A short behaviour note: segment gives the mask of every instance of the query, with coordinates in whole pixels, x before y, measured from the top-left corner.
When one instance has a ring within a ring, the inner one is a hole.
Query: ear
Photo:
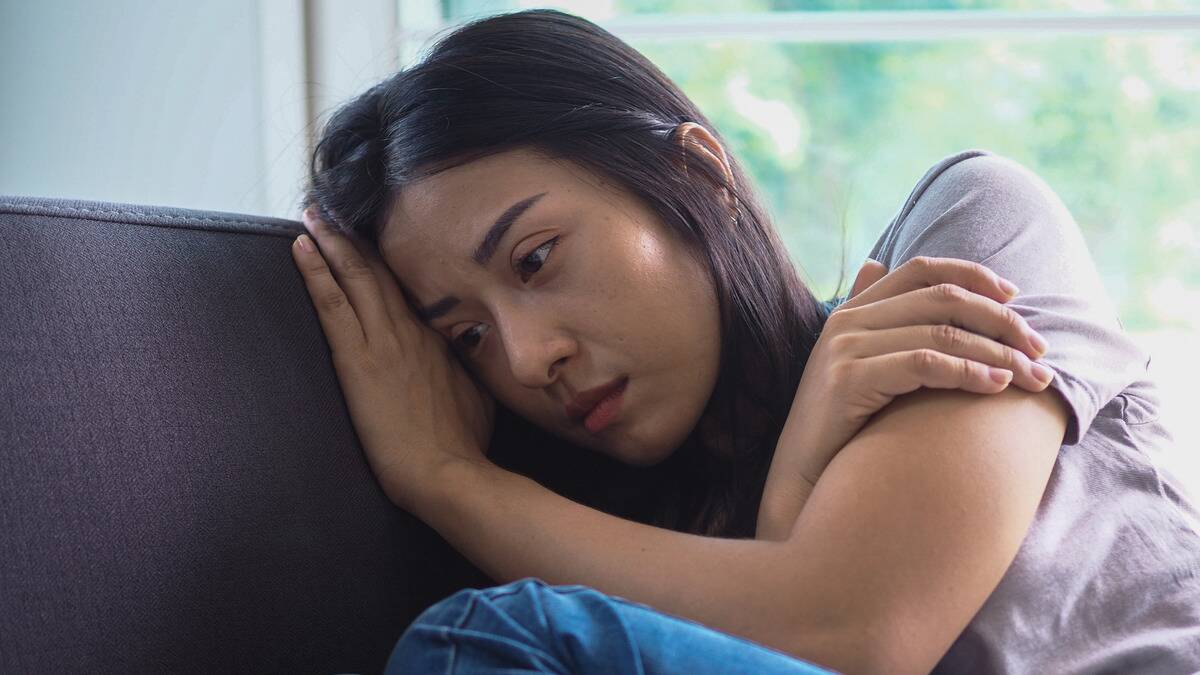
[[[674,135],[681,154],[681,160],[676,163],[687,176],[687,146],[691,146],[723,174],[728,185],[732,185],[734,180],[724,148],[711,132],[703,126],[694,122],[683,122],[677,128]],[[721,186],[727,201],[732,202],[727,187]]]

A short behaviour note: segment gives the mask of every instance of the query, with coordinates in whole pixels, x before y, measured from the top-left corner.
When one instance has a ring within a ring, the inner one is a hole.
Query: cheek
[[[550,301],[558,317],[583,340],[602,350],[596,365],[614,368],[637,366],[621,359],[656,358],[664,321],[677,322],[680,312],[680,270],[674,268],[669,253],[653,236],[643,236],[612,242],[606,248],[595,247],[589,257],[568,271],[569,281],[561,285]],[[621,353],[610,353],[606,350],[617,350]],[[644,353],[648,348],[657,353]]]
[[[641,332],[647,332],[647,318],[657,324],[660,312],[667,308],[677,308],[679,289],[685,285],[679,277],[687,272],[677,265],[675,251],[650,229],[640,229],[605,239],[600,245],[590,246],[591,251],[571,272],[570,294],[577,306],[590,309],[578,318],[597,317],[595,325],[603,331],[625,334],[631,330],[630,323]]]
[[[719,343],[717,310],[708,277],[683,247],[646,229],[629,234],[586,243],[585,253],[571,255],[570,265],[559,269],[537,301],[554,325],[572,333],[582,344],[582,349],[596,351],[587,358],[593,366],[649,374],[674,373],[673,378],[688,370],[680,364],[696,364],[699,359],[707,360]],[[543,392],[531,392],[513,380],[501,336],[492,325],[486,360],[468,369],[507,408],[528,419],[542,421],[548,416],[557,425],[561,411],[548,408]]]
[[[630,251],[628,276],[631,285],[627,291],[638,298],[639,311],[643,317],[652,316],[659,329],[694,335],[710,323],[715,310],[715,298],[707,273],[682,245],[647,233],[642,234]]]
[[[662,285],[663,280],[672,276],[673,258],[671,248],[663,241],[648,230],[643,230],[627,244],[619,259],[623,262],[632,281],[643,287]]]

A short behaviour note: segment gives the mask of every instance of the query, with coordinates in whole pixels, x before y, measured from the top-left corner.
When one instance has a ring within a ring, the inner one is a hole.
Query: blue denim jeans
[[[430,606],[407,628],[392,651],[384,671],[385,675],[416,674],[442,675],[547,673],[590,675],[627,674],[631,675],[735,673],[824,675],[833,672],[760,644],[581,585],[550,586],[538,578],[528,577],[508,584],[481,589],[464,589]]]

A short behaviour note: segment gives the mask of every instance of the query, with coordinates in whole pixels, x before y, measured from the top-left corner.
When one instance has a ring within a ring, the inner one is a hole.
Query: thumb
[[[869,258],[860,269],[847,299],[852,298],[868,288],[876,282],[884,277],[888,272],[888,268],[880,262]]]

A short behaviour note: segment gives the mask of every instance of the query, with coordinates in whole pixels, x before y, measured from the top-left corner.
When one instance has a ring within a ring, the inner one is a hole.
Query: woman
[[[387,672],[929,672],[1188,672],[1200,666],[1200,552],[1192,506],[1144,455],[1146,447],[1166,441],[1144,355],[1121,330],[1071,216],[1044,183],[1015,162],[978,149],[946,157],[927,171],[883,234],[845,302],[820,303],[802,284],[745,175],[711,124],[674,84],[640,54],[590,22],[550,9],[480,19],[445,36],[421,63],[380,83],[333,114],[315,152],[305,221],[310,233],[292,249],[318,312],[363,450],[388,498],[425,521],[502,586],[456,593],[418,616],[394,648]],[[574,469],[600,492],[573,501],[500,464],[503,447],[564,464],[601,456],[630,469],[618,479]]]

